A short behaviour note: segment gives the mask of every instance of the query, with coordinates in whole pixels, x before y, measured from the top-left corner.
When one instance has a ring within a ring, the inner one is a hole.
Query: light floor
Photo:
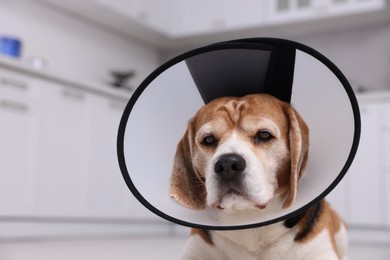
[[[6,242],[0,243],[0,259],[3,260],[104,260],[123,260],[140,259],[144,260],[155,259],[161,260],[168,259],[178,259],[185,242],[185,238],[143,238],[141,239],[115,239],[103,240],[55,241],[17,242]],[[380,246],[359,246],[355,245],[350,248],[350,260],[390,260],[390,247]]]

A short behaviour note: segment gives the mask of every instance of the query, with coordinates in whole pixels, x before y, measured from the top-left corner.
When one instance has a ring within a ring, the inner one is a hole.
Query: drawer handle
[[[5,86],[9,86],[14,87],[20,90],[27,90],[27,84],[21,81],[16,80],[14,79],[6,78],[2,78],[1,81],[1,85]]]
[[[83,100],[85,99],[85,95],[81,92],[75,91],[65,89],[62,91],[62,95],[66,97],[73,98],[71,99]]]
[[[27,112],[28,110],[28,106],[26,104],[14,101],[6,100],[1,100],[0,102],[0,106],[4,108],[9,109],[16,110],[22,112]]]

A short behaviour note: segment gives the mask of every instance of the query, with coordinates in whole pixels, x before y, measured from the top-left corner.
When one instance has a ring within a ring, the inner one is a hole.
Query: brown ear
[[[187,130],[177,146],[176,155],[175,155],[171,179],[170,192],[170,196],[172,197],[185,206],[194,209],[205,209],[206,192],[204,183],[194,169],[192,162],[192,151],[191,146],[194,140],[192,128],[190,123]]]
[[[290,173],[289,188],[289,192],[287,196],[284,201],[283,208],[287,208],[291,206],[295,199],[296,198],[298,181],[306,172],[307,161],[308,159],[309,137],[309,131],[308,127],[299,114],[292,108],[288,106],[287,113],[290,125],[289,130],[289,134],[290,152],[291,160],[290,164],[291,168]]]

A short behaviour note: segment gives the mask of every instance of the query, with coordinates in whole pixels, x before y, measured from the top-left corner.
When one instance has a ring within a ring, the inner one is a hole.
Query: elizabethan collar
[[[121,171],[130,190],[143,205],[160,217],[185,226],[222,230],[248,228],[270,224],[295,216],[326,196],[341,180],[351,164],[357,149],[360,133],[360,118],[358,105],[350,84],[338,68],[327,58],[308,46],[288,40],[265,38],[250,38],[214,44],[190,51],[172,59],[158,68],[147,77],[133,94],[123,114],[118,133],[118,155]],[[305,120],[310,129],[310,147],[307,174],[299,183],[296,201],[292,206],[286,209],[279,208],[246,215],[229,214],[217,209],[192,210],[177,203],[169,195],[171,171],[177,143],[184,132],[188,121],[202,105],[222,96],[242,96],[255,93],[267,93],[292,104]]]

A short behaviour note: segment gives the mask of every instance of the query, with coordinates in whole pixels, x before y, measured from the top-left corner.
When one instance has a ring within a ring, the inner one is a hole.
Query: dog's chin
[[[240,194],[234,193],[227,193],[217,202],[212,204],[211,207],[216,208],[217,208],[224,211],[225,213],[232,214],[244,211],[253,210],[262,210],[266,208],[270,201],[270,200],[264,203],[255,202],[244,196]]]

